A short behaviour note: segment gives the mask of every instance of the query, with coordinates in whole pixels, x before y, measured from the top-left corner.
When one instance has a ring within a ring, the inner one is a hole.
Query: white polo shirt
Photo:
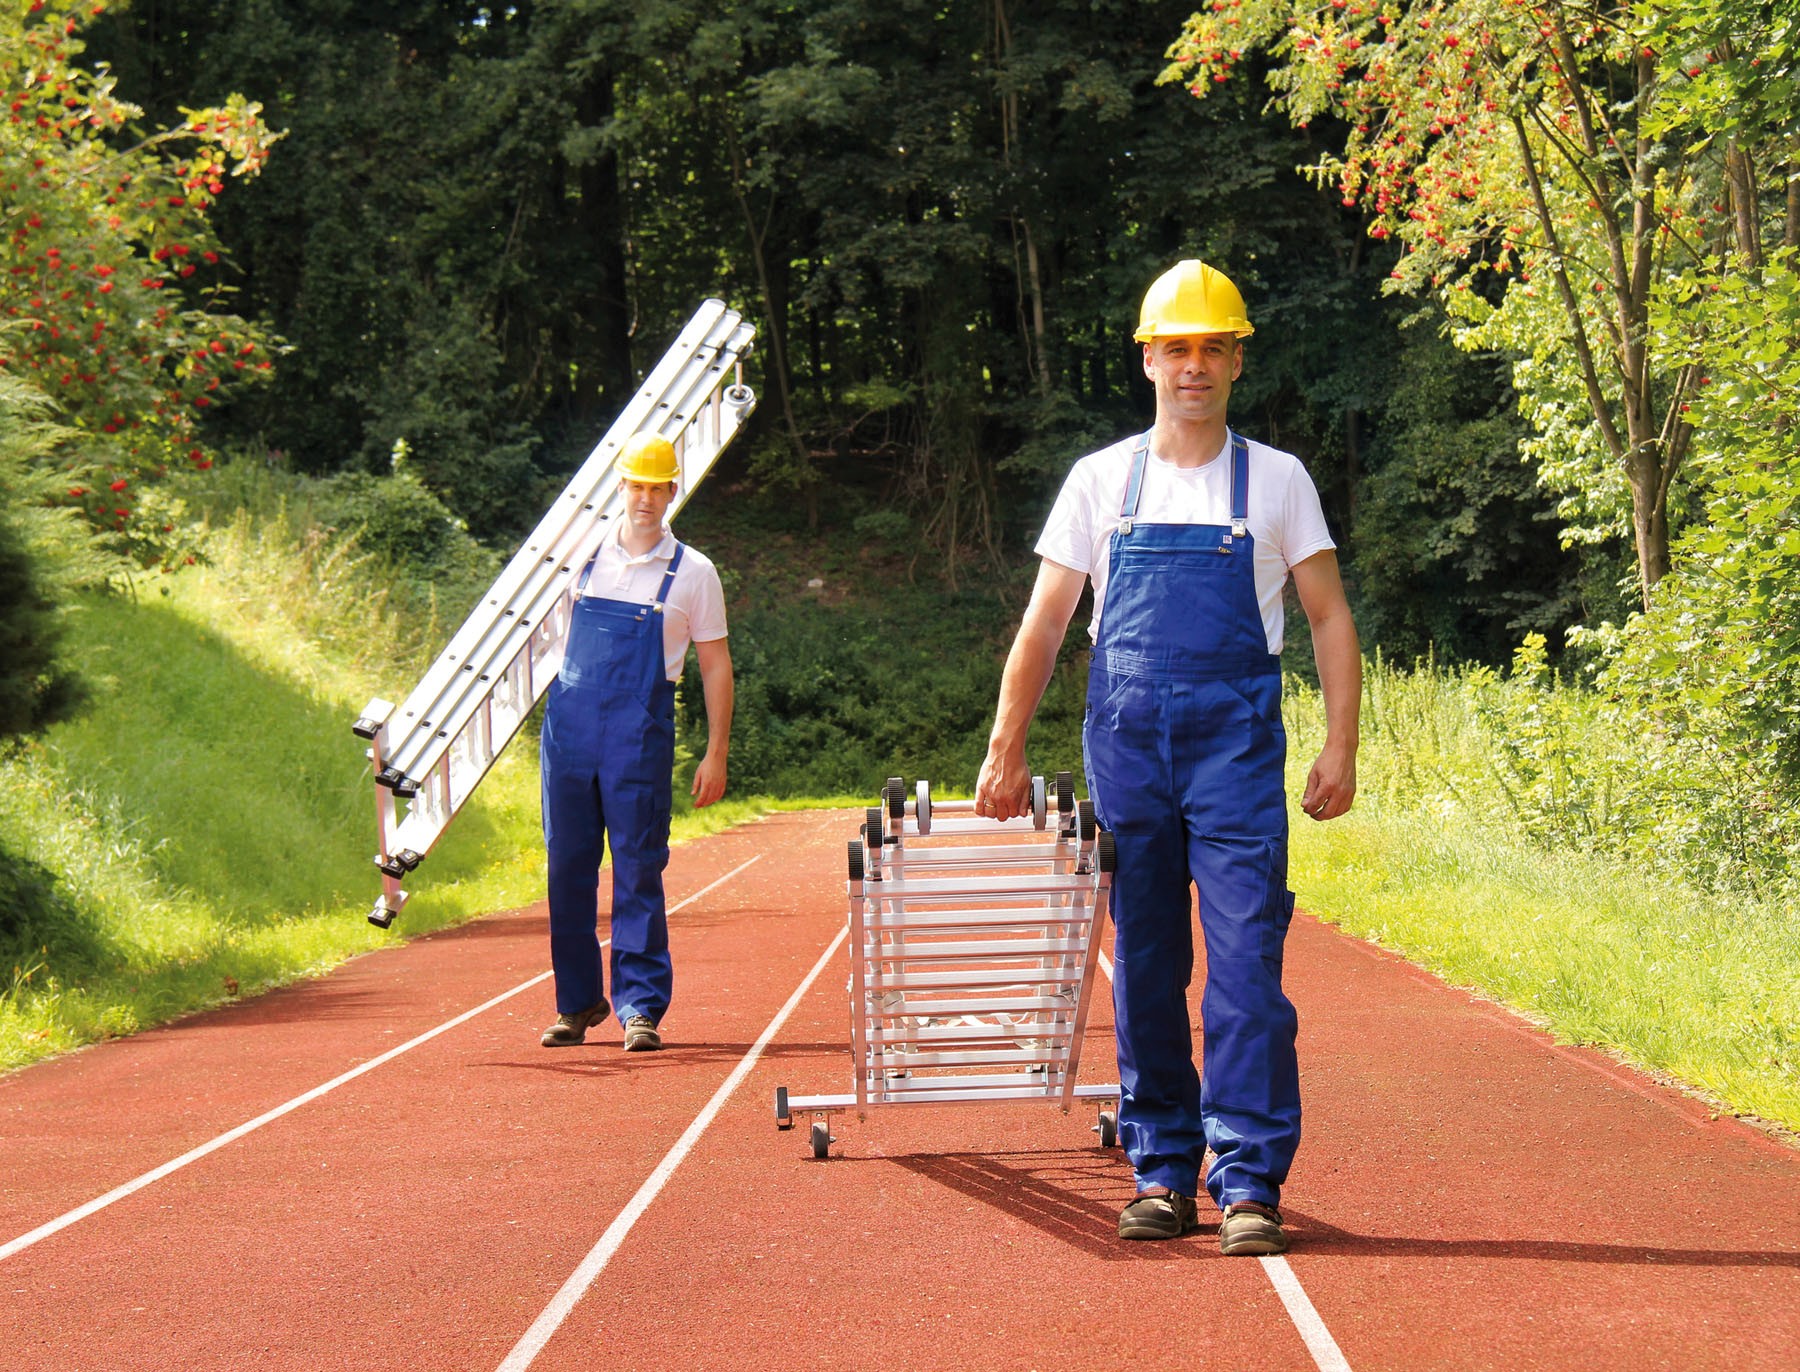
[[[727,637],[726,608],[721,582],[713,562],[690,545],[684,552],[663,611],[665,671],[670,682],[681,676],[689,642],[710,642]],[[647,554],[632,557],[623,546],[622,534],[627,521],[621,516],[604,535],[583,595],[642,604],[653,604],[677,544],[674,535],[665,527],[661,541]]]
[[[1334,549],[1314,483],[1297,457],[1250,440],[1247,526],[1255,546],[1254,572],[1258,602],[1270,653],[1280,653],[1284,640],[1283,590],[1290,567],[1321,551]],[[1110,537],[1118,526],[1137,434],[1078,460],[1065,482],[1034,550],[1040,557],[1088,575],[1094,587],[1094,613],[1088,633],[1097,642],[1110,563]],[[1183,469],[1149,452],[1135,520],[1142,523],[1230,524],[1230,437],[1218,455],[1201,466]]]

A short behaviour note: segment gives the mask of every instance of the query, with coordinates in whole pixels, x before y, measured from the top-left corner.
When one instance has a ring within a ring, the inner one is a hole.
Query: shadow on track
[[[1283,1206],[1294,1233],[1296,1254],[1341,1257],[1418,1257],[1436,1259],[1472,1258],[1681,1267],[1763,1267],[1800,1269],[1800,1252],[1773,1250],[1683,1249],[1643,1245],[1546,1240],[1536,1238],[1447,1239],[1365,1235],[1327,1225]]]

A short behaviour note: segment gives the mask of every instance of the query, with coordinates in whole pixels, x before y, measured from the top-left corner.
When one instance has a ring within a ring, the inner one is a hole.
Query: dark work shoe
[[[1178,1237],[1198,1227],[1196,1203],[1193,1198],[1170,1192],[1142,1193],[1123,1209],[1119,1220],[1118,1231],[1120,1239],[1165,1239]]]
[[[582,1044],[585,1040],[585,1033],[590,1026],[605,1019],[610,1012],[610,1006],[603,997],[596,1004],[581,1012],[560,1014],[554,1024],[545,1031],[541,1039],[542,1045],[546,1047],[573,1046]]]
[[[626,1051],[652,1051],[660,1049],[662,1044],[658,1030],[654,1022],[645,1015],[633,1015],[625,1022],[623,1046]]]
[[[1238,1201],[1226,1206],[1220,1230],[1220,1248],[1224,1255],[1242,1255],[1263,1256],[1283,1253],[1289,1248],[1289,1240],[1284,1230],[1282,1217],[1276,1208],[1252,1201]]]

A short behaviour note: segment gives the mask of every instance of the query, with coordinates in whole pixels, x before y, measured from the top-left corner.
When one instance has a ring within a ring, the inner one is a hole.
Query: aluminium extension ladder
[[[800,1097],[776,1088],[776,1126],[789,1130],[800,1113],[814,1116],[809,1139],[815,1159],[829,1155],[831,1114],[904,1104],[1041,1100],[1068,1112],[1076,1099],[1103,1105],[1096,1129],[1105,1148],[1116,1144],[1118,1085],[1078,1085],[1076,1079],[1114,862],[1113,837],[1098,827],[1091,800],[1075,801],[1071,774],[1059,773],[1052,794],[1041,776],[1033,780],[1031,813],[1005,821],[976,817],[970,801],[932,803],[929,784],[920,780],[910,800],[900,778],[891,778],[848,849],[850,992],[853,1094]]]
[[[669,518],[683,506],[756,406],[756,395],[743,384],[742,366],[756,329],[718,299],[706,300],[400,708],[377,697],[352,726],[370,745],[379,845],[375,859],[384,887],[368,920],[388,928],[408,898],[400,883],[424,858],[528,716],[560,669],[573,603],[574,578],[623,506],[614,465],[621,444],[639,432],[656,432],[675,446],[681,475]]]

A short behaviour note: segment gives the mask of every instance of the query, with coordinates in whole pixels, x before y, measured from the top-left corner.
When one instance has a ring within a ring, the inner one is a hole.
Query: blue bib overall
[[[674,684],[666,679],[662,613],[685,549],[678,543],[653,605],[582,596],[593,567],[591,559],[578,582],[563,666],[549,689],[541,736],[542,813],[547,850],[550,941],[558,1014],[585,1011],[603,998],[597,927],[598,874],[605,842],[612,848],[611,977],[613,1008],[621,1022],[640,1013],[658,1022],[671,1001],[672,975],[662,874],[667,864],[674,748]]]
[[[1216,1155],[1206,1186],[1220,1207],[1243,1199],[1275,1204],[1301,1135],[1295,1013],[1281,986],[1283,944],[1294,904],[1286,885],[1285,732],[1281,721],[1279,656],[1269,653],[1255,586],[1252,539],[1247,532],[1248,450],[1242,437],[1231,437],[1231,526],[1135,523],[1148,449],[1147,433],[1136,443],[1119,527],[1112,537],[1101,625],[1091,667],[1084,744],[1089,785],[1101,823],[1115,834],[1118,860],[1110,894],[1115,933],[1115,1003],[1121,1088],[1120,1133],[1140,1184],[1195,1196],[1205,1147]],[[1189,881],[1197,887],[1208,974],[1203,1000],[1203,1075],[1196,1074],[1186,996],[1194,966]]]

